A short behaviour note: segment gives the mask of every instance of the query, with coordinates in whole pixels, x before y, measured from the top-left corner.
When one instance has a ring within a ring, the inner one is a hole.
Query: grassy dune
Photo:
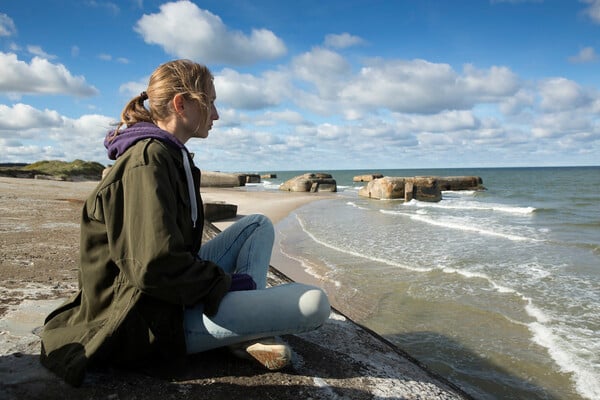
[[[102,177],[102,172],[105,166],[100,163],[80,160],[75,160],[70,162],[54,160],[48,161],[39,161],[31,164],[21,165],[0,165],[0,176],[16,177],[23,178],[34,178],[38,176],[48,177],[59,180],[68,180],[66,181],[87,179],[92,180],[98,180]]]

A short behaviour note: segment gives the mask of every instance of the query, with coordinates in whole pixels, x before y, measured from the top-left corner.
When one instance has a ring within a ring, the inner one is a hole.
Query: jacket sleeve
[[[201,302],[205,304],[205,312],[210,315],[215,313],[222,298],[228,291],[232,278],[217,265],[207,260],[201,260],[191,251],[193,238],[191,226],[191,218],[182,211],[190,207],[183,207],[189,200],[181,194],[182,182],[178,186],[172,163],[135,166],[127,172],[118,188],[106,193],[109,198],[103,199],[104,206],[112,208],[104,210],[112,258],[131,284],[137,287],[145,294],[173,304],[192,305]]]

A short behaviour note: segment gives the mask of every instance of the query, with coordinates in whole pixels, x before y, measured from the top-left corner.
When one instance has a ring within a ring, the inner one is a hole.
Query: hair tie
[[[139,96],[142,102],[143,101],[144,101],[148,99],[148,96],[146,91],[142,91]]]

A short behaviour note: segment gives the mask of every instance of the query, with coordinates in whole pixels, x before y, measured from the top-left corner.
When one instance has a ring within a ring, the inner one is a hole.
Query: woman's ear
[[[184,104],[184,96],[181,94],[176,94],[173,98],[172,102],[175,113],[181,116],[183,116]]]

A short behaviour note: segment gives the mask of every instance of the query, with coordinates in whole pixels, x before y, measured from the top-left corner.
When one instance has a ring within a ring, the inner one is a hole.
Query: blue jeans
[[[305,332],[316,329],[323,324],[330,314],[330,307],[326,294],[319,288],[303,284],[293,283],[266,288],[266,280],[274,239],[274,231],[272,223],[266,216],[256,214],[242,218],[202,246],[199,254],[201,258],[212,261],[220,266],[227,273],[245,273],[251,275],[257,285],[257,290],[228,292],[222,300],[216,315],[209,317],[203,314],[203,304],[186,309],[184,316],[184,328],[188,355],[224,346],[266,337]]]

